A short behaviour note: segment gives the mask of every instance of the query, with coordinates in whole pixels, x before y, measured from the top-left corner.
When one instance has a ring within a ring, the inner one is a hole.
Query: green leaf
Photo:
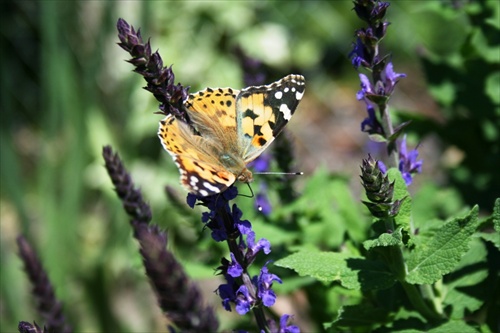
[[[370,226],[369,219],[360,213],[360,204],[356,202],[350,192],[347,179],[339,176],[332,176],[325,168],[319,168],[308,180],[305,188],[300,198],[280,211],[284,213],[300,215],[299,224],[303,238],[303,242],[323,245],[329,248],[339,247],[343,243],[346,232],[354,240],[360,242],[365,238],[365,235]]]
[[[494,232],[482,232],[478,234],[484,239],[491,242],[498,249],[500,249],[500,198],[496,198],[491,218],[494,230]]]
[[[396,226],[401,227],[405,230],[409,230],[410,226],[411,218],[411,211],[412,201],[405,182],[399,170],[395,168],[388,169],[388,176],[390,180],[395,182],[394,189],[393,201],[398,200],[403,200],[398,213],[395,217]]]
[[[388,233],[384,233],[380,235],[377,239],[372,240],[368,240],[364,242],[363,243],[364,249],[369,250],[375,247],[399,246],[403,246],[402,238],[402,229],[398,228],[396,231],[390,234]]]
[[[457,265],[463,255],[469,248],[469,243],[470,237],[477,228],[478,218],[478,208],[476,205],[464,218],[455,218],[438,229],[435,235],[427,246],[418,247],[408,258],[408,273],[406,278],[407,282],[414,284],[431,284],[437,281],[444,275],[452,271]]]
[[[445,297],[443,303],[446,307],[447,304],[451,310],[450,318],[458,319],[463,318],[466,314],[466,310],[471,313],[479,309],[482,305],[484,301],[480,295],[485,286],[484,283],[480,285],[488,276],[487,256],[488,252],[484,243],[478,238],[473,238],[470,245],[470,249],[463,257],[453,273],[446,277]]]
[[[274,265],[295,270],[301,276],[311,276],[322,282],[328,282],[339,281],[343,287],[350,289],[372,290],[385,289],[391,287],[395,282],[395,277],[381,261],[368,260],[361,257],[332,252],[302,251],[277,261]]]
[[[325,325],[325,328],[328,328],[332,326],[339,327],[350,327],[348,328],[364,326],[368,327],[385,323],[388,319],[389,315],[388,311],[380,307],[376,308],[372,306],[366,305],[353,305],[351,306],[344,306],[339,310],[337,318],[331,323],[329,323],[334,325]]]
[[[494,205],[492,217],[493,217],[493,224],[495,231],[500,232],[500,198],[497,198]]]
[[[446,323],[434,328],[427,331],[429,333],[458,333],[456,332],[465,333],[475,333],[479,332],[479,331],[472,327],[466,324],[464,321],[460,320],[461,321],[450,321]]]

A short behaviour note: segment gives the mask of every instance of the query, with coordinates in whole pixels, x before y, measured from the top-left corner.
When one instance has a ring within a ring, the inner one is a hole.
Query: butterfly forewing
[[[288,76],[274,83],[269,85],[250,87],[243,89],[237,97],[236,105],[237,119],[237,132],[242,152],[242,156],[246,163],[250,162],[261,154],[282,130],[289,120],[295,111],[305,91],[305,81],[303,76],[299,75],[288,75]]]

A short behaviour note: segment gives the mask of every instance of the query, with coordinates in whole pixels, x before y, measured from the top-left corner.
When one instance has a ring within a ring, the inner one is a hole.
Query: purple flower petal
[[[413,175],[417,173],[421,173],[422,166],[423,162],[422,160],[417,160],[418,156],[418,152],[417,149],[412,150],[409,152],[407,152],[406,139],[406,134],[399,144],[399,169],[405,181],[406,185],[410,185],[412,182]]]
[[[234,254],[230,252],[231,262],[228,268],[227,273],[234,278],[241,276],[242,272],[243,274],[243,269],[242,267],[237,261]]]
[[[250,311],[253,301],[250,296],[247,287],[243,284],[236,292],[237,296],[235,301],[236,305],[235,308],[238,313],[238,314],[243,315]]]
[[[373,90],[372,85],[369,79],[366,75],[360,73],[359,76],[361,82],[360,87],[361,85],[361,90],[356,94],[356,98],[359,100],[362,100],[366,95],[367,94],[373,94]]]
[[[280,324],[279,333],[300,333],[300,328],[294,325],[287,326],[288,319],[293,316],[287,315],[289,314],[285,314],[281,316],[280,320]]]

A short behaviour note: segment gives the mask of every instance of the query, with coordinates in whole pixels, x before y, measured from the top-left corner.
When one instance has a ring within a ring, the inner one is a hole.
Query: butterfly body
[[[246,168],[247,164],[259,156],[281,131],[291,117],[304,93],[305,85],[304,77],[297,75],[289,75],[284,78],[269,85],[253,86],[240,90],[228,88],[209,88],[190,95],[185,104],[189,124],[170,115],[161,121],[158,134],[163,146],[173,158],[181,173],[181,182],[189,192],[202,196],[207,196],[222,192],[237,180],[248,183],[253,180],[252,172]]]

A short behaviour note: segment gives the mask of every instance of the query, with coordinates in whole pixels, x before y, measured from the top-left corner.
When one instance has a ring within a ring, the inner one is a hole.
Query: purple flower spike
[[[421,170],[423,162],[422,160],[417,160],[418,154],[417,148],[407,153],[406,140],[406,134],[401,141],[399,145],[399,169],[401,172],[405,181],[406,185],[410,185],[412,183],[412,179],[413,175],[417,173],[421,173]]]

